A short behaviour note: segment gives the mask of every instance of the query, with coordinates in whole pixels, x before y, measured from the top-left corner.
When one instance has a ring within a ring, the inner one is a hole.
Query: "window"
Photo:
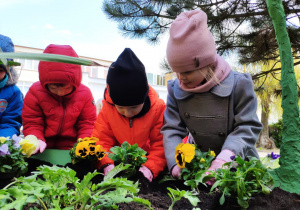
[[[97,67],[93,67],[91,68],[90,77],[97,78],[98,78],[98,68]]]
[[[24,98],[27,93],[30,87],[33,83],[29,82],[18,82],[17,85],[23,94],[24,96]]]
[[[38,70],[38,66],[39,62],[38,60],[34,60],[20,59],[15,59],[15,61],[21,63],[21,67],[25,69],[34,70]]]
[[[148,84],[149,83],[151,85],[153,85],[153,73],[147,73]]]

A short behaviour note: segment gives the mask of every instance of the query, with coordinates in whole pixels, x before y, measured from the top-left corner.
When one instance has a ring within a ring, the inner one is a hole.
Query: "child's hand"
[[[175,165],[172,170],[172,175],[173,177],[178,179],[180,177],[181,171],[181,167],[180,169],[178,165]]]
[[[116,166],[113,164],[111,164],[109,165],[105,167],[104,166],[103,173],[104,171],[104,176],[105,176]]]
[[[235,155],[232,151],[228,150],[223,150],[216,158],[214,161],[212,161],[210,168],[209,167],[206,173],[205,171],[205,174],[209,175],[209,171],[213,171],[217,170],[217,169],[222,167],[224,163],[233,161],[232,160],[231,157]],[[215,179],[213,178],[206,182],[206,184],[211,185],[213,185],[215,183]]]
[[[206,175],[210,174],[209,171],[214,171],[219,168],[221,168],[224,163],[226,163],[226,161],[219,159],[215,159],[217,160],[212,161],[210,168],[208,168],[207,172],[205,172]],[[211,178],[210,180],[206,182],[206,184],[211,185],[213,185],[215,182],[215,178]]]
[[[38,140],[39,144],[39,145],[36,149],[33,154],[35,154],[39,152],[40,153],[44,152],[44,151],[47,146],[47,145],[44,141],[40,140]]]
[[[140,166],[139,172],[140,170],[141,174],[142,172],[145,177],[146,178],[150,181],[148,182],[152,182],[153,176],[153,175],[150,169],[149,170],[146,166],[142,166],[141,168]]]

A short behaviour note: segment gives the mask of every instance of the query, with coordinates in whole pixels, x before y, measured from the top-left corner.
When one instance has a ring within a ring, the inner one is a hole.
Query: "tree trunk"
[[[272,149],[276,148],[275,144],[273,140],[269,138],[269,125],[268,121],[270,112],[270,108],[269,105],[271,100],[271,96],[268,92],[266,98],[261,100],[262,109],[261,116],[261,121],[263,125],[263,128],[259,136],[259,140],[257,146],[257,147],[261,147],[267,149]]]
[[[300,148],[299,125],[299,113],[298,98],[297,83],[293,66],[294,65],[290,41],[286,27],[286,19],[284,9],[282,4],[282,0],[266,0],[267,2],[268,10],[274,26],[277,40],[279,47],[280,58],[282,67],[281,78],[282,93],[283,123],[283,128],[282,143],[280,149],[280,159],[279,161],[280,167],[276,169],[272,172],[273,178],[274,176],[275,185],[288,192],[300,194],[300,184],[299,180],[300,174]]]

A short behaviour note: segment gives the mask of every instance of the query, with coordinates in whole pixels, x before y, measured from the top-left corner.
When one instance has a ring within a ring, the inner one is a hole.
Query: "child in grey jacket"
[[[167,59],[172,71],[177,74],[177,79],[168,82],[168,90],[167,107],[165,111],[165,124],[162,129],[164,148],[169,170],[174,177],[179,177],[181,170],[176,164],[175,155],[175,148],[189,132],[190,137],[202,151],[214,150],[217,156],[212,163],[208,171],[215,170],[221,167],[225,163],[231,161],[231,156],[235,155],[239,155],[243,158],[253,157],[258,157],[255,145],[262,127],[256,113],[257,107],[257,101],[250,74],[243,74],[232,71],[228,63],[220,56],[216,53],[216,46],[212,35],[207,26],[207,16],[202,10],[192,10],[194,11],[183,12],[175,19],[170,28],[170,36],[167,47]]]

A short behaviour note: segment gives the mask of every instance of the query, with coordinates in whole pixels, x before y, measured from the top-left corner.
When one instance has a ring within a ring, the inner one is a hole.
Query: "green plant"
[[[278,122],[270,124],[269,127],[269,132],[270,138],[271,136],[274,140],[274,142],[277,148],[280,148],[282,141],[283,124],[283,120],[281,119],[279,119]],[[299,119],[299,130],[300,128],[300,117]]]
[[[204,183],[213,177],[215,178],[215,182],[211,189],[211,193],[215,188],[222,192],[222,195],[220,199],[220,205],[224,204],[225,200],[225,196],[236,196],[238,203],[241,207],[246,208],[249,206],[248,202],[250,198],[253,194],[258,193],[270,194],[272,188],[274,183],[271,175],[268,170],[258,159],[253,157],[248,161],[243,160],[240,156],[233,157],[234,158],[232,162],[225,163],[222,168],[218,169],[210,174],[205,176],[204,174],[201,178]]]
[[[98,138],[92,137],[86,137],[82,139],[80,138],[79,138],[77,143],[74,144],[72,149],[71,149],[69,154],[70,154],[73,165],[74,164],[81,161],[82,160],[87,160],[92,161],[101,160],[106,154],[101,145],[96,145],[96,143],[98,140]]]
[[[26,177],[20,177],[0,191],[0,205],[2,210],[17,209],[22,209],[24,205],[31,203],[35,203],[40,205],[44,209],[105,209],[118,208],[117,204],[125,202],[137,202],[151,209],[151,205],[149,201],[136,196],[139,190],[138,187],[138,183],[134,183],[124,178],[113,178],[113,173],[105,178],[101,183],[95,184],[91,183],[92,178],[99,174],[98,172],[88,173],[81,181],[75,176],[76,172],[68,168],[41,166],[32,176]],[[113,169],[115,174],[127,168],[128,167],[121,164]]]
[[[171,188],[167,187],[170,193],[168,193],[169,197],[171,198],[172,202],[169,208],[169,210],[172,210],[174,206],[174,204],[178,201],[183,197],[189,200],[190,202],[193,206],[197,206],[197,203],[201,201],[195,196],[198,193],[182,190],[177,189],[175,190]]]
[[[21,175],[27,171],[27,162],[25,161],[26,157],[30,156],[35,150],[35,149],[37,145],[28,141],[28,139],[22,139],[19,137],[15,135],[10,139],[4,137],[0,137],[0,172],[10,172],[19,171]],[[37,138],[35,142],[38,142]]]
[[[198,192],[198,184],[202,182],[201,181],[200,177],[205,173],[210,166],[212,161],[215,157],[215,155],[214,151],[203,152],[202,153],[200,149],[195,146],[197,145],[187,143],[187,144],[180,143],[176,148],[175,151],[175,159],[179,167],[182,168],[180,177],[185,181],[185,185],[189,186],[193,189],[196,189]]]
[[[260,158],[260,159],[262,163],[266,168],[273,169],[280,167],[279,162],[280,155],[278,155],[272,152],[272,153],[267,155],[266,157],[262,158]]]
[[[121,146],[116,146],[111,148],[110,151],[111,153],[108,154],[108,157],[112,160],[113,160],[115,165],[122,164],[128,164],[131,166],[125,171],[127,172],[122,174],[123,177],[130,177],[136,173],[136,172],[141,166],[143,164],[147,161],[147,157],[146,156],[147,152],[142,149],[137,145],[139,144],[130,145],[127,141],[123,142]]]
[[[270,124],[269,127],[269,132],[270,138],[271,136],[274,140],[274,142],[277,148],[280,148],[281,143],[282,139],[282,136],[283,122],[281,118],[277,123]]]

